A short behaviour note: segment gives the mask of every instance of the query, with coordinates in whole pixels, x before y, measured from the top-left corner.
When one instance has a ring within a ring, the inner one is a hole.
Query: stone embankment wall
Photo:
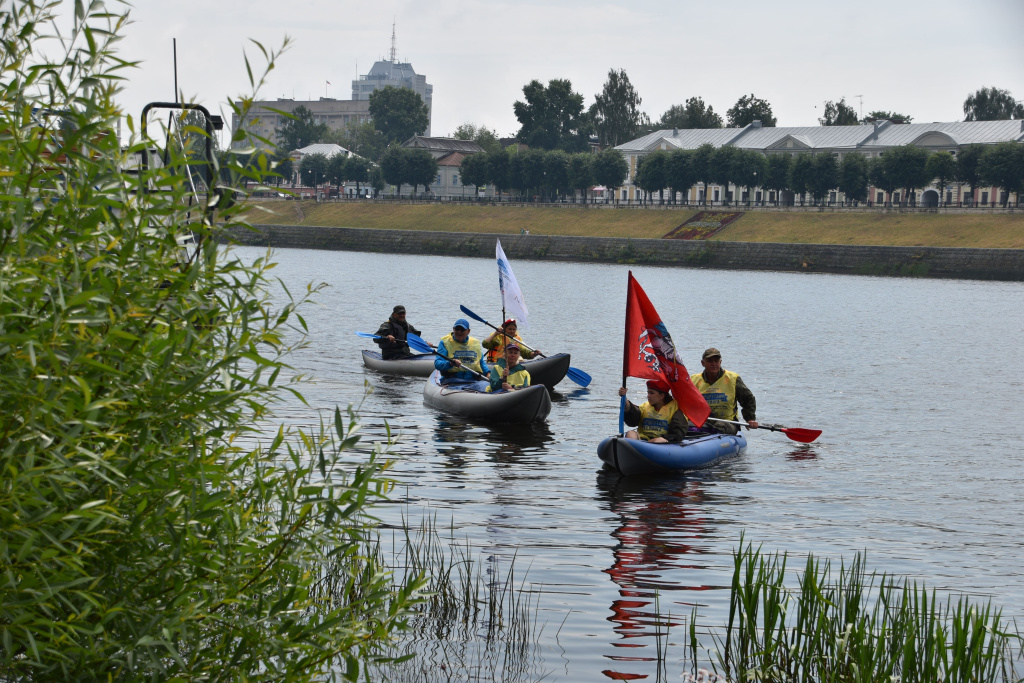
[[[277,247],[494,258],[495,239],[499,237],[509,258],[524,259],[736,269],[1024,281],[1024,250],[833,245],[644,239],[411,231],[303,226],[256,226],[255,230],[238,231],[235,236],[240,244]]]

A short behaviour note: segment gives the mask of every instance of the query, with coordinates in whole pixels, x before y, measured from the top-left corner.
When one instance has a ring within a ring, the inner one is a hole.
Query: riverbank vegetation
[[[660,238],[691,218],[697,209],[680,207],[666,210],[583,208],[570,205],[554,207],[465,206],[456,204],[435,204],[254,200],[247,215],[251,222],[282,225],[296,224],[318,226],[509,234],[518,234],[525,229],[532,234],[607,237]],[[946,213],[932,214],[869,212],[850,213],[750,211],[713,236],[712,240],[791,243],[992,248],[1024,248],[1024,213]]]
[[[186,110],[171,110],[167,131],[128,118],[128,139],[119,142],[117,93],[127,65],[113,49],[128,17],[108,13],[101,3],[74,2],[73,18],[53,16],[66,6],[43,0],[6,2],[0,25],[0,433],[0,681],[104,680],[293,681],[360,678],[365,667],[387,657],[391,634],[403,626],[423,581],[413,573],[397,584],[366,550],[374,524],[368,506],[388,494],[383,448],[360,445],[354,413],[337,410],[318,425],[301,429],[274,425],[272,408],[287,393],[297,394],[287,355],[305,342],[301,307],[317,288],[295,293],[282,308],[269,304],[269,261],[242,262],[217,246],[219,230],[238,225],[239,206],[231,200],[241,177],[258,185],[266,171],[224,160],[229,187],[200,202],[197,192],[219,175],[204,153],[213,127],[184,126]],[[341,466],[342,452],[359,450],[361,464]],[[258,47],[272,68],[277,52]],[[243,116],[251,98],[233,103]],[[42,33],[72,27],[58,39]]]

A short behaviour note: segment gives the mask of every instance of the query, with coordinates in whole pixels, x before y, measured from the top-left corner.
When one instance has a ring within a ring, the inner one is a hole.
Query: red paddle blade
[[[815,430],[799,428],[782,428],[779,430],[792,440],[804,443],[810,443],[814,441],[822,434],[822,430]]]

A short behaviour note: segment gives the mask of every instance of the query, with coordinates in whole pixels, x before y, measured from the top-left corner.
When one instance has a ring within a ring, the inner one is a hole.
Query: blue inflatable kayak
[[[747,444],[745,437],[741,433],[736,435],[715,434],[686,440],[679,444],[653,444],[640,440],[623,438],[618,436],[606,438],[598,445],[598,455],[607,468],[615,470],[625,475],[659,473],[706,468],[714,465],[727,458],[741,454],[745,451]]]

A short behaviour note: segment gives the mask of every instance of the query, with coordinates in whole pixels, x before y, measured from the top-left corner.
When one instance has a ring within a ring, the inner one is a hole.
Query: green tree
[[[943,201],[942,197],[948,182],[956,176],[956,160],[954,156],[948,152],[937,152],[932,154],[927,158],[926,167],[926,172],[930,178],[934,179],[936,183],[940,197],[940,202]]]
[[[406,149],[396,145],[392,145],[383,154],[380,161],[380,169],[383,180],[388,184],[395,186],[397,194],[401,197],[401,186],[406,183],[409,176],[407,168],[408,157],[406,153]]]
[[[524,157],[527,150],[521,151],[515,151],[505,150],[509,152],[507,167],[507,180],[509,188],[517,190],[522,201],[528,193],[529,185],[524,172]]]
[[[616,70],[610,69],[601,93],[595,94],[594,115],[594,123],[601,145],[617,146],[635,138],[641,126],[650,124],[647,117],[639,108],[643,101],[631,83],[624,69]]]
[[[1024,104],[1015,100],[1009,91],[992,87],[987,88],[983,87],[965,99],[963,106],[966,121],[984,121],[1014,119],[1024,118]]]
[[[970,187],[972,199],[976,189],[981,184],[980,165],[981,157],[985,150],[985,146],[980,144],[972,144],[961,147],[956,156],[957,163],[955,177],[958,183],[965,184]]]
[[[767,158],[760,151],[739,149],[733,160],[733,183],[739,187],[745,188],[748,192],[748,201],[752,201],[754,197],[754,188],[763,186],[767,176]],[[742,199],[742,192],[738,198]]]
[[[485,152],[493,152],[501,149],[501,144],[496,132],[484,126],[476,126],[475,124],[467,122],[459,126],[453,135],[455,139],[471,141],[477,142]]]
[[[510,163],[511,153],[505,149],[487,153],[487,177],[490,183],[494,185],[498,193],[510,188],[514,187],[510,177]]]
[[[273,183],[279,187],[283,182],[291,184],[293,176],[295,172],[294,167],[294,163],[290,156],[278,154],[274,158],[274,169],[275,175],[273,178]]]
[[[533,148],[558,149],[571,153],[585,151],[588,146],[588,121],[584,111],[582,95],[573,92],[571,82],[566,79],[552,79],[546,87],[535,79],[523,87],[525,101],[516,101],[512,107],[521,127],[515,138]]]
[[[829,101],[825,101],[824,118],[819,118],[819,122],[821,126],[840,126],[857,125],[859,121],[856,111],[851,107],[845,103],[845,98],[841,98],[838,102]]]
[[[869,179],[869,168],[868,159],[861,153],[847,153],[842,160],[839,171],[838,189],[844,194],[847,201],[853,201],[862,202],[867,200],[867,191]]]
[[[544,169],[546,185],[550,189],[552,198],[565,193],[569,190],[569,173],[570,155],[560,150],[555,150],[545,154],[544,163]]]
[[[386,144],[403,142],[427,129],[429,125],[429,109],[418,93],[410,89],[391,86],[375,89],[369,96],[369,110],[375,129],[380,132]]]
[[[622,154],[610,147],[595,155],[592,163],[594,180],[600,185],[605,186],[609,193],[609,197],[615,197],[615,192],[625,181],[629,172],[629,166]]]
[[[379,166],[371,166],[369,174],[369,182],[374,192],[375,199],[386,186],[383,174]]]
[[[898,124],[907,124],[912,123],[913,117],[895,112],[881,110],[877,110],[868,113],[862,120],[863,124],[879,120],[888,120]]]
[[[339,195],[341,187],[347,179],[347,156],[343,153],[338,153],[328,159],[326,173],[329,182],[339,188]]]
[[[892,176],[888,165],[886,164],[884,156],[869,159],[869,180],[872,185],[883,190],[891,196],[899,186]]]
[[[838,187],[839,181],[839,165],[835,156],[827,151],[813,155],[812,164],[812,171],[807,186],[816,202],[824,201],[830,191]]]
[[[762,186],[767,190],[773,191],[777,193],[777,202],[782,203],[781,193],[791,189],[790,182],[790,174],[793,158],[788,154],[782,154],[772,154],[767,157],[766,178]]]
[[[326,156],[318,153],[304,155],[300,164],[300,177],[304,185],[308,187],[315,187],[322,183],[329,182],[329,163]]]
[[[656,150],[640,158],[638,162],[634,184],[648,195],[658,192],[660,196],[659,203],[664,203],[664,188],[668,185],[667,170],[667,164],[669,157],[669,152],[662,150]]]
[[[328,135],[329,128],[326,123],[316,123],[312,112],[305,107],[300,105],[289,114],[283,114],[287,119],[281,128],[275,129],[279,139],[277,146],[280,151],[286,153],[320,142]]]
[[[714,112],[713,107],[707,106],[700,97],[693,97],[688,99],[684,105],[672,105],[661,117],[659,126],[664,129],[670,128],[691,129],[722,128],[724,124],[721,116]]]
[[[187,175],[217,171],[170,144],[163,164],[138,165],[139,157],[165,145],[165,131],[155,124],[119,139],[119,88],[134,67],[115,51],[129,21],[101,4],[77,3],[69,16],[55,16],[62,3],[11,0],[0,23],[0,86],[6,106],[0,107],[0,264],[0,337],[0,577],[0,679],[12,681],[188,680],[321,681],[329,678],[362,679],[364,664],[387,652],[393,631],[407,618],[417,585],[394,586],[371,552],[374,524],[367,506],[389,490],[377,457],[369,454],[358,468],[340,458],[360,442],[353,422],[336,409],[326,425],[299,430],[277,420],[271,410],[298,388],[286,380],[290,350],[303,346],[302,298],[279,305],[270,302],[272,263],[227,252],[221,245],[247,226],[241,217],[246,180],[258,187],[267,181],[268,155],[242,165],[237,155],[225,155],[222,182],[208,197],[198,197]],[[59,138],[46,111],[62,111],[76,126]],[[42,52],[57,32],[65,55],[54,61]],[[235,102],[233,112],[245,121],[254,95]],[[266,49],[272,67],[279,51]]]
[[[677,149],[671,152],[666,163],[665,178],[666,185],[671,189],[673,204],[676,200],[677,194],[682,194],[688,202],[688,191],[697,181],[692,163],[693,152],[689,150]]]
[[[588,202],[588,192],[590,187],[594,184],[593,165],[594,155],[587,153],[576,153],[571,156],[569,162],[569,175],[568,182],[570,187],[580,192],[584,203]]]
[[[732,197],[728,186],[734,182],[737,156],[741,153],[739,149],[731,146],[723,146],[715,149],[710,158],[709,172],[711,181],[723,187],[725,201],[731,201]]]
[[[370,180],[370,166],[368,160],[356,155],[352,155],[347,158],[344,173],[347,181],[356,182],[357,187],[356,189],[357,195],[361,195],[361,184]]]
[[[381,156],[390,143],[375,127],[372,121],[359,123],[352,123],[337,131],[332,131],[324,138],[323,142],[332,142],[341,146],[353,153],[371,161],[376,162],[380,160]]]
[[[460,170],[462,185],[474,185],[474,197],[478,192],[479,186],[487,184],[489,177],[488,157],[486,153],[477,153],[465,157],[462,162]]]
[[[795,195],[799,196],[801,204],[803,203],[805,194],[811,191],[811,187],[813,182],[814,166],[813,155],[805,152],[794,156],[790,169],[789,182],[789,186]]]
[[[437,160],[424,148],[402,148],[406,157],[405,166],[407,183],[413,186],[413,193],[416,194],[419,185],[423,185],[426,192],[429,187],[437,178],[439,168]]]
[[[708,184],[713,181],[712,160],[716,150],[714,146],[710,143],[706,143],[693,150],[693,156],[691,160],[691,165],[693,169],[696,180],[703,184],[703,202],[706,203],[708,196]]]
[[[988,147],[981,156],[979,167],[980,176],[984,182],[1000,188],[1006,193],[1000,202],[1005,206],[1008,201],[1010,193],[1017,193],[1019,202],[1021,193],[1024,188],[1024,145],[1013,142],[1004,142]]]
[[[760,120],[764,127],[775,127],[777,121],[772,112],[771,105],[765,100],[759,99],[752,94],[741,96],[733,107],[727,110],[728,127],[744,127],[756,120]]]
[[[528,194],[539,194],[543,192],[546,186],[545,171],[546,153],[541,149],[529,149],[517,155],[521,163],[520,167],[521,187]]]
[[[898,187],[903,189],[903,202],[908,202],[910,190],[926,187],[933,178],[929,176],[926,167],[927,160],[929,153],[923,149],[909,144],[889,148],[881,158],[887,169],[887,173],[892,182]]]

